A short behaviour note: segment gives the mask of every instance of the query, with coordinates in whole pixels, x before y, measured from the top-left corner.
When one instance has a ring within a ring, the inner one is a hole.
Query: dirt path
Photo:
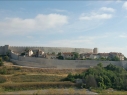
[[[14,63],[4,61],[4,65],[7,66],[12,66],[13,64]]]
[[[68,94],[72,94],[73,95],[73,94],[84,95],[97,95],[97,93],[89,91],[90,90],[84,89],[78,89],[71,88],[67,89],[48,89],[36,90],[32,90],[22,91],[10,92],[0,93],[6,95],[11,94],[18,95],[27,94],[31,94],[35,95],[39,94],[44,95],[50,95],[54,94],[58,95],[62,94],[60,95],[66,94],[64,95]]]

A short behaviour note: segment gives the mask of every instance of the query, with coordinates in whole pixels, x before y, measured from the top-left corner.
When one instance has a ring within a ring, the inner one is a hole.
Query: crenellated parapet
[[[28,48],[32,50],[36,50],[39,49],[47,53],[50,52],[48,53],[56,52],[54,53],[65,52],[73,52],[84,53],[88,53],[93,52],[93,49],[85,48],[77,48],[63,47],[48,47],[34,46],[35,47],[29,46],[19,46],[21,47],[15,46],[10,46],[9,49],[14,51],[17,52],[21,53],[22,52],[26,49],[24,48]]]
[[[48,47],[34,46],[14,46],[4,45],[6,46],[1,46],[0,49],[0,55],[5,55],[8,50],[11,50],[17,53],[21,53],[25,51],[24,50],[27,48],[32,50],[36,50],[39,49],[45,52],[46,53],[50,53],[55,52],[56,54],[60,52],[70,52],[85,53],[92,53],[93,51],[93,49],[87,48],[78,48],[64,47]]]

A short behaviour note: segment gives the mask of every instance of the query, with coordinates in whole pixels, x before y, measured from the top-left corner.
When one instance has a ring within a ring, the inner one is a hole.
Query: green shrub
[[[91,88],[89,87],[95,88],[99,88],[104,89],[111,88],[119,90],[127,90],[127,71],[124,69],[118,66],[111,64],[110,64],[105,67],[103,67],[102,63],[99,63],[98,65],[92,68],[90,68],[86,71],[82,73],[78,76],[76,75],[78,74],[73,75],[75,74],[71,75],[73,74],[67,74],[69,75],[65,78],[67,81],[71,81],[74,82],[72,81],[79,78],[80,79],[86,80],[82,82],[85,84],[86,84],[86,88]]]
[[[10,60],[8,56],[4,56],[3,58],[5,61],[9,61]]]
[[[0,68],[0,74],[7,74],[7,68],[5,66],[4,68]]]
[[[4,76],[0,76],[0,83],[2,83],[6,82],[6,78]]]
[[[3,61],[1,57],[0,58],[0,66],[3,66]]]
[[[25,52],[24,52],[20,54],[22,55],[20,56],[24,56],[25,54]]]

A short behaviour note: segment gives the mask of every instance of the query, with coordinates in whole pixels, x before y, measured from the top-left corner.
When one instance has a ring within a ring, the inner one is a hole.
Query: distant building
[[[101,57],[99,58],[108,58],[109,57],[109,53],[99,53],[97,54]]]
[[[33,51],[31,50],[27,50],[29,51],[25,52],[25,55],[28,56],[32,56],[33,55]]]
[[[100,57],[100,55],[96,54],[91,54],[90,57],[90,59],[99,59]]]
[[[120,60],[124,60],[124,55],[122,53],[114,52],[110,52],[110,56],[111,58],[116,57],[118,57]]]
[[[93,51],[94,54],[97,54],[98,52],[98,48],[94,48]]]
[[[46,54],[46,58],[49,59],[57,59],[57,55],[53,54]]]
[[[83,53],[81,54],[80,55],[81,60],[82,59],[86,59],[91,58],[91,55],[92,57],[93,53]]]
[[[61,57],[62,55],[64,59],[70,59],[74,58],[74,54],[71,52],[63,52],[65,53],[61,53]]]
[[[46,57],[44,55],[46,54],[41,50],[39,48],[36,53],[37,53],[37,57]]]
[[[103,58],[107,60],[108,59],[112,60],[112,59],[116,57],[120,59],[118,60],[124,60],[124,55],[121,53],[115,52],[111,52],[109,53],[96,53],[98,54],[94,53],[84,53],[80,54],[80,58],[83,59],[99,59]]]

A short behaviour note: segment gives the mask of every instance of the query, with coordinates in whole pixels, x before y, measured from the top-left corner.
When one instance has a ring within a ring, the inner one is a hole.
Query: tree
[[[8,56],[9,58],[10,54],[10,49],[7,53],[6,51],[6,56]]]
[[[61,56],[61,52],[60,52],[56,55]]]
[[[127,60],[126,56],[125,58],[124,56],[124,60]]]
[[[107,87],[108,88],[112,86],[111,80],[110,80],[108,76],[104,75],[103,77],[104,81],[104,83]]]
[[[102,65],[104,64],[100,63],[98,64],[97,65],[97,66],[102,67],[104,66]]]
[[[27,48],[26,47],[25,52],[28,52],[29,50],[29,48]]]
[[[109,61],[112,59],[109,57],[107,57],[106,60]]]
[[[73,81],[74,83],[75,78],[74,80],[74,76],[70,73],[69,73],[66,79],[68,81]]]
[[[75,52],[72,52],[74,56],[74,60],[75,59],[79,58],[79,53]]]
[[[56,58],[61,59],[63,60],[64,58],[61,54],[61,53],[60,51],[57,55],[58,57]]]
[[[98,84],[99,87],[103,89],[107,88],[106,87],[104,83],[104,78],[102,76],[98,76],[97,80]]]
[[[120,59],[116,56],[112,58],[112,61],[120,61]]]
[[[9,61],[9,57],[8,56],[4,56],[4,58],[2,58],[6,61]]]
[[[92,75],[87,75],[85,79],[86,81],[86,87],[88,88],[93,87],[97,87],[97,83],[94,76]]]
[[[25,54],[25,52],[24,52],[20,54],[22,55],[20,56],[24,56]]]
[[[64,57],[62,56],[58,56],[58,59],[62,59],[63,61]]]
[[[83,79],[84,83],[85,83],[85,87],[89,88],[94,87],[98,87],[102,89],[111,88],[121,90],[127,90],[127,71],[124,69],[115,65],[111,64],[110,64],[105,67],[102,66],[102,63],[99,63],[98,66],[91,68],[90,68],[86,71],[80,74],[80,76],[76,74],[77,75],[73,75],[71,74],[67,76],[69,77],[67,77],[69,80],[70,81],[77,79]]]
[[[0,66],[3,66],[3,61],[1,57],[0,60]]]
[[[55,55],[55,52],[52,52],[53,55]]]
[[[99,58],[103,61],[106,59],[103,57]]]

